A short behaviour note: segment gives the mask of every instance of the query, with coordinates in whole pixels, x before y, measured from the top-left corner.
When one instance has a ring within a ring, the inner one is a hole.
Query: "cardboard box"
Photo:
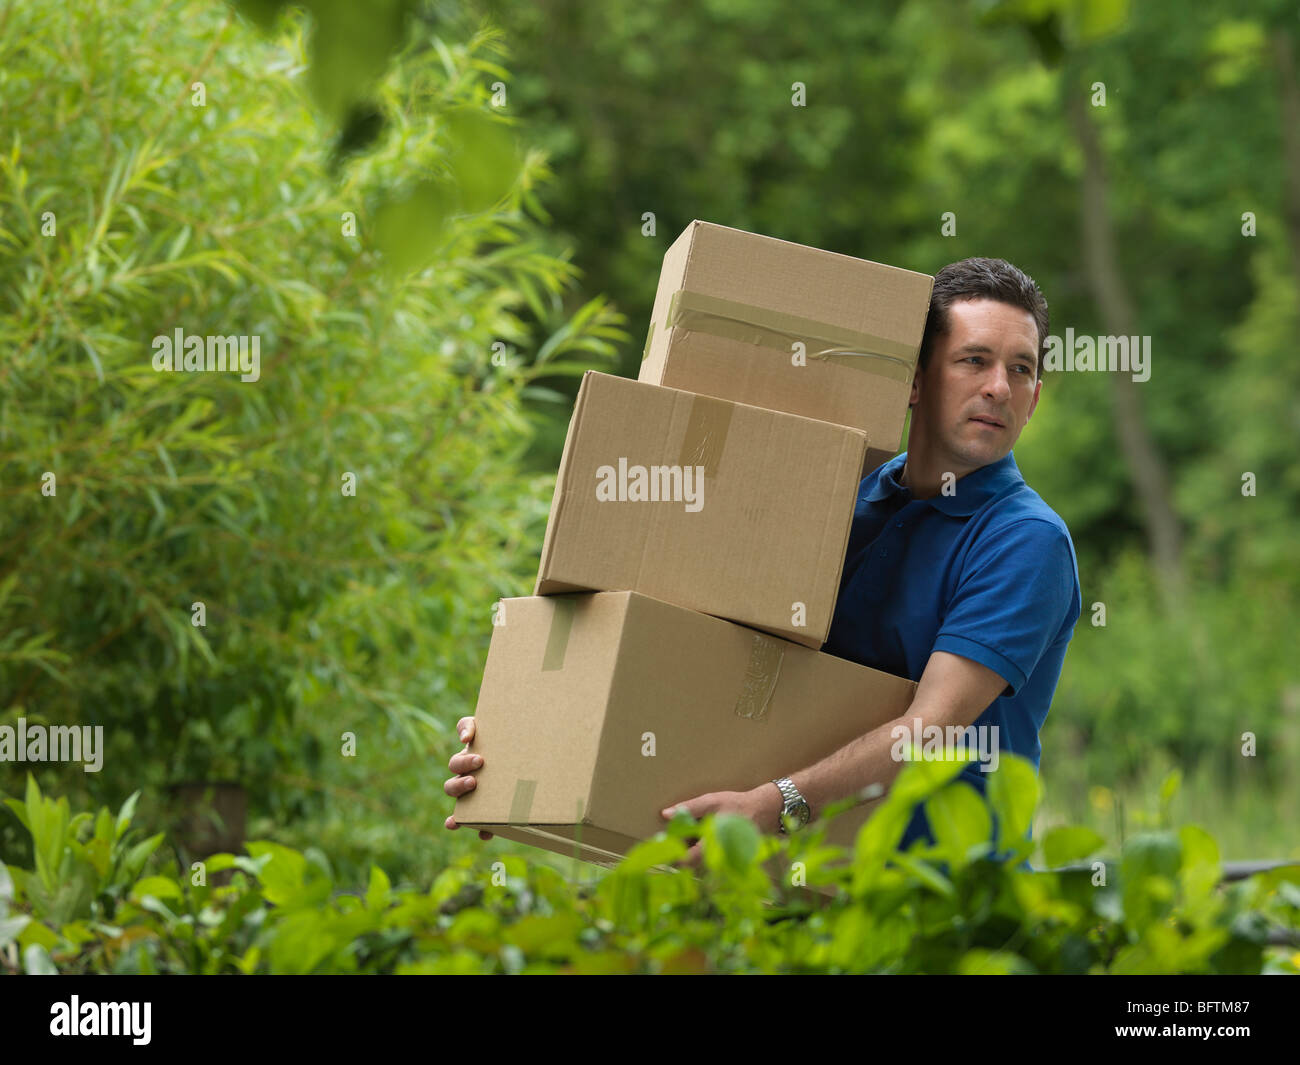
[[[898,452],[933,283],[931,276],[697,220],[666,251],[638,380],[859,428],[870,436],[867,473]],[[795,365],[796,343],[803,343],[804,365]]]
[[[825,642],[834,611],[866,445],[865,434],[849,428],[593,372],[584,374],[567,436],[543,546],[535,594],[632,590],[818,648]]]
[[[857,737],[905,713],[915,695],[916,683],[631,592],[503,599],[503,623],[494,628],[476,711],[476,736],[470,748],[485,759],[475,790],[457,800],[453,815],[459,824],[603,865],[613,864],[633,845],[665,828],[660,809],[710,791],[744,790],[809,766]],[[870,810],[861,804],[832,821],[829,841],[848,848]]]

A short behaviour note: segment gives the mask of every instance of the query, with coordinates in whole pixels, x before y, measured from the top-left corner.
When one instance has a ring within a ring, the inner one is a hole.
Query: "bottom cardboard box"
[[[665,828],[660,809],[707,792],[748,789],[803,768],[907,710],[917,686],[912,682],[631,591],[504,599],[499,606],[476,710],[476,735],[471,749],[485,759],[475,790],[458,799],[453,813],[458,824],[602,865],[614,865],[631,846]],[[827,841],[848,847],[871,810],[862,804],[832,821]]]

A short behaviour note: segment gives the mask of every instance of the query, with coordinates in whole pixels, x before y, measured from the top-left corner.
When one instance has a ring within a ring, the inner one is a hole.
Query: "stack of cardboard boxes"
[[[486,761],[476,789],[458,800],[453,814],[459,824],[607,865],[665,826],[659,810],[708,791],[743,790],[798,771],[907,709],[916,684],[819,652],[831,625],[860,478],[897,452],[933,281],[932,277],[696,220],[667,250],[638,381],[592,372],[583,377],[561,461],[534,596],[500,602],[478,702],[475,750]],[[867,814],[860,807],[835,819],[829,839],[848,846]]]

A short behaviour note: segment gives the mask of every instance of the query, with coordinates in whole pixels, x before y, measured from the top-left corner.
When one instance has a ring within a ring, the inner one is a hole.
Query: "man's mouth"
[[[990,416],[973,416],[970,420],[995,427],[1000,428],[1005,428],[1004,423]]]

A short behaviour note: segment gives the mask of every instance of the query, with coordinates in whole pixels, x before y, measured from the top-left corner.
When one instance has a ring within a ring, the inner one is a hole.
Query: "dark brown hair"
[[[947,265],[936,274],[931,299],[929,312],[919,353],[919,365],[922,370],[926,368],[937,337],[946,334],[949,329],[948,309],[954,301],[968,299],[992,299],[1023,309],[1031,314],[1037,327],[1039,348],[1037,354],[1036,378],[1041,375],[1049,328],[1049,312],[1047,302],[1036,282],[1017,267],[1004,260],[974,257]]]

